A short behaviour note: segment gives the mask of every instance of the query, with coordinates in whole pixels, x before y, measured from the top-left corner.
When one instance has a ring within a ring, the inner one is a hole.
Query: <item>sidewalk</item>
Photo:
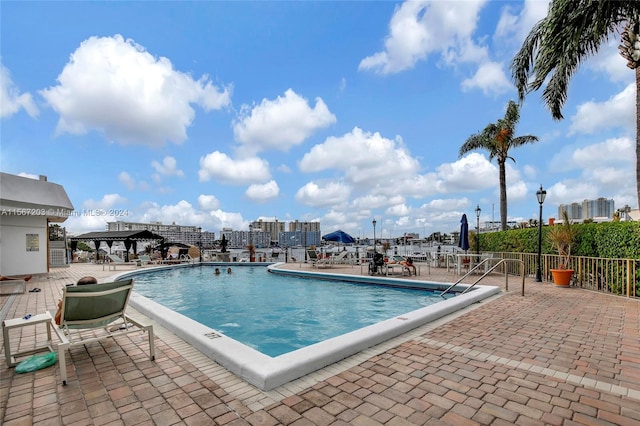
[[[67,387],[61,384],[58,366],[20,375],[7,368],[2,352],[0,364],[0,423],[4,425],[155,425],[280,425],[376,425],[441,424],[460,425],[541,424],[562,425],[593,424],[640,425],[640,301],[574,289],[557,289],[551,284],[526,281],[525,296],[521,296],[520,279],[511,276],[508,292],[460,313],[428,325],[272,391],[264,392],[242,381],[156,324],[156,362],[148,361],[145,335],[133,335],[73,349],[68,357],[69,377]],[[63,286],[89,274],[103,281],[115,272],[102,270],[100,265],[74,264],[69,268],[54,269],[45,277],[33,277],[26,289],[41,288],[40,292],[0,296],[0,313],[5,319],[54,310]],[[47,333],[39,327],[26,327],[11,335],[12,343],[24,349]],[[420,279],[449,282],[458,278],[442,269],[422,267]],[[361,274],[359,267],[341,266],[318,272]],[[497,276],[481,283],[504,286],[504,277]],[[290,269],[309,266],[289,263]]]

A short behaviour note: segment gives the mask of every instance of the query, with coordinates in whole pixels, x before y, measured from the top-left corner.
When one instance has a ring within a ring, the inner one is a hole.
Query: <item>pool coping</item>
[[[501,292],[500,287],[476,285],[472,291],[411,312],[275,357],[270,357],[211,328],[203,325],[165,307],[133,291],[129,302],[132,307],[153,320],[244,380],[264,391],[268,391],[349,357],[362,351],[464,308]],[[268,272],[355,282],[373,282],[380,284],[440,289],[447,287],[447,283],[432,283],[394,278],[348,276],[321,271],[299,271],[279,269],[277,263],[267,266]],[[116,275],[114,279],[138,275],[139,271],[130,271]],[[469,285],[460,284],[455,288],[462,289]]]

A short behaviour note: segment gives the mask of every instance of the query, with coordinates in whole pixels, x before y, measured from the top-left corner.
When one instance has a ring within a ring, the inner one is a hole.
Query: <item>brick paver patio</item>
[[[0,425],[215,425],[407,425],[411,424],[486,425],[581,425],[640,425],[640,301],[599,294],[575,288],[561,289],[527,279],[524,298],[517,278],[511,278],[508,292],[450,317],[438,321],[272,391],[263,392],[236,377],[156,324],[156,362],[149,361],[145,336],[132,335],[72,349],[68,356],[68,385],[62,386],[58,365],[31,373],[17,374],[7,367],[2,353],[0,391]],[[113,272],[103,271],[101,265],[75,264],[32,279],[26,289],[38,288],[42,291],[0,296],[0,319],[13,318],[54,310],[63,286],[89,274],[105,281]],[[25,327],[10,334],[12,345],[24,349],[46,337],[45,327]],[[422,280],[450,282],[457,278],[438,268],[422,269]],[[329,272],[360,273],[359,267],[334,267]],[[503,277],[491,277],[487,283],[504,286]]]

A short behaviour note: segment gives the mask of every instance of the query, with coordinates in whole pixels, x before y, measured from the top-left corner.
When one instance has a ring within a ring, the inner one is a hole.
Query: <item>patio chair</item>
[[[143,266],[143,267],[150,264],[156,264],[156,262],[148,255],[140,255],[137,260],[138,265],[136,266]]]
[[[123,266],[137,266],[137,261],[133,260],[128,262],[124,260],[117,255],[110,254],[106,256],[109,260],[109,262],[107,262],[108,268],[110,271],[112,267],[114,271],[118,265]],[[104,263],[103,265],[103,271],[104,269]]]
[[[65,287],[63,291],[60,326],[54,325],[54,329],[61,342],[58,346],[58,356],[63,386],[67,381],[67,374],[65,352],[72,347],[84,345],[94,342],[135,332],[145,331],[148,335],[149,352],[151,361],[155,359],[154,337],[153,326],[143,324],[126,315],[126,309],[133,286],[133,279],[116,282]]]
[[[307,250],[307,257],[310,262],[311,260],[312,266],[317,267],[321,265],[327,265],[327,258],[321,259],[318,256],[315,250]]]
[[[347,251],[343,251],[341,252],[340,252],[336,255],[331,257],[331,259],[332,263],[337,264],[345,264],[350,263],[350,253]]]

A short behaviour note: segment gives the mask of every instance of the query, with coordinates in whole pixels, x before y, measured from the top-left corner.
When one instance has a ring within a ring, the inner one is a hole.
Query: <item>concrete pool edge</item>
[[[488,286],[476,286],[476,289],[466,294],[457,296],[434,305],[425,307],[376,324],[353,331],[277,357],[270,357],[223,334],[160,305],[134,292],[130,300],[131,307],[150,318],[240,378],[264,391],[270,390],[316,371],[433,321],[448,315],[501,292],[498,287]],[[333,278],[350,281],[389,283],[393,285],[427,286],[424,282],[395,279],[370,280],[370,276],[355,280],[344,275],[329,274],[322,272],[293,271],[287,270],[287,274]],[[137,274],[129,272],[115,276],[121,278],[125,276],[130,277]],[[432,288],[441,288],[445,283],[431,284]]]

